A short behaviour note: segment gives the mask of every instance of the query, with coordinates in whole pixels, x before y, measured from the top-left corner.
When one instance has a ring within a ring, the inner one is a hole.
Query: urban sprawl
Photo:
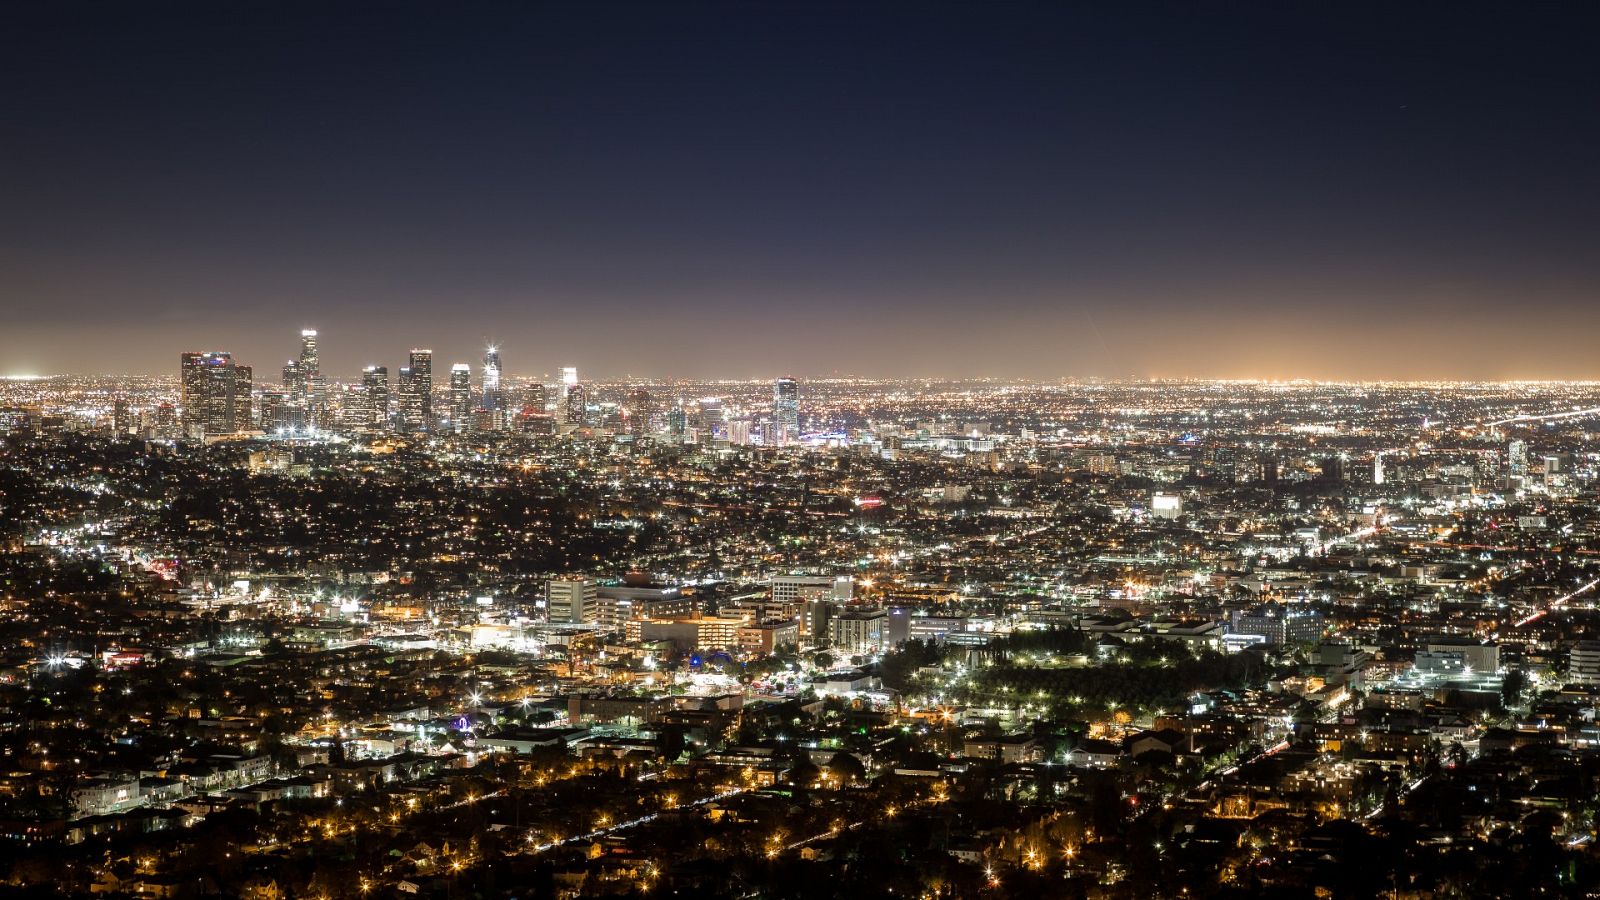
[[[502,372],[500,347],[436,375],[430,350],[340,378],[323,373],[315,331],[272,384],[227,352],[172,352],[177,370],[164,377],[57,376],[0,380],[0,891],[165,898],[508,897],[1582,897],[1600,881],[1600,450],[1600,384],[768,379],[757,381],[583,380],[575,367],[534,378]]]

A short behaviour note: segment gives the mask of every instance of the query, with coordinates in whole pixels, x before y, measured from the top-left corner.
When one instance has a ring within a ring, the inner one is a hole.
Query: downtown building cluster
[[[601,401],[579,380],[576,367],[563,367],[555,383],[520,378],[514,385],[504,374],[498,346],[487,347],[476,383],[469,363],[452,363],[446,382],[435,383],[433,350],[414,347],[392,382],[387,366],[366,366],[358,379],[346,383],[330,382],[322,372],[316,330],[302,331],[300,355],[283,365],[279,388],[257,388],[251,367],[235,362],[229,352],[189,352],[181,355],[179,404],[156,407],[144,432],[155,437],[193,439],[255,433],[294,437],[328,434],[514,432],[558,435],[584,429],[623,431],[633,437],[663,434],[680,441],[728,439],[740,444],[795,445],[802,439],[799,380],[784,376],[773,383],[770,408],[764,417],[724,409],[721,397],[675,398],[667,405],[646,386],[634,386],[614,401]]]

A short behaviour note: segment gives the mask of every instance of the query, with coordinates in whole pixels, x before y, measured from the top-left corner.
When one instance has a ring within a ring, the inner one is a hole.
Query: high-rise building
[[[725,418],[721,397],[703,397],[698,402],[698,424],[700,440],[707,442],[719,437],[725,436]]]
[[[368,366],[363,369],[362,378],[362,400],[364,407],[364,423],[368,428],[385,429],[389,422],[390,390],[387,366]]]
[[[1526,476],[1528,472],[1528,465],[1527,446],[1525,442],[1520,440],[1512,440],[1508,446],[1508,470],[1510,475],[1517,476]]]
[[[1573,644],[1569,652],[1567,683],[1588,686],[1600,686],[1600,641],[1592,640],[1579,640]]]
[[[305,388],[308,400],[319,395],[323,390],[318,349],[317,331],[308,329],[301,332],[301,348],[298,360],[298,367],[305,380]]]
[[[163,402],[157,406],[154,412],[154,419],[153,428],[155,436],[161,439],[170,440],[178,436],[178,417],[177,412],[171,404]]]
[[[490,346],[485,350],[482,377],[482,396],[481,409],[497,413],[504,406],[501,394],[501,362],[497,346]]]
[[[318,427],[328,427],[330,423],[328,392],[320,367],[317,330],[307,329],[301,331],[301,347],[297,362],[302,394],[300,401],[306,409],[308,422]]]
[[[595,622],[598,614],[598,585],[593,579],[553,579],[548,582],[546,596],[549,622],[564,624],[579,624]]]
[[[666,418],[666,429],[669,436],[676,441],[681,441],[685,436],[687,429],[687,415],[680,398],[668,412]]]
[[[836,608],[849,603],[853,596],[853,582],[850,576],[826,576],[780,575],[772,578],[770,582],[771,602],[801,611],[801,634],[815,641],[820,641],[828,637],[828,623]]]
[[[234,433],[249,424],[251,373],[248,367],[237,367],[228,352],[186,352],[181,355],[181,422],[183,434],[188,437]]]
[[[455,363],[451,368],[448,393],[448,405],[449,424],[452,431],[461,432],[467,431],[472,421],[471,392],[471,372],[470,365],[465,363]]]
[[[546,416],[546,389],[544,383],[535,381],[527,384],[522,397],[522,414],[524,418],[531,416]]]
[[[432,394],[432,351],[427,349],[413,349],[410,353],[408,366],[401,369],[399,377],[399,417],[402,430],[410,432],[428,432],[433,426]]]
[[[654,414],[653,399],[649,391],[642,387],[630,391],[628,413],[629,431],[636,439],[652,432],[651,420]]]
[[[288,394],[293,398],[303,398],[306,390],[306,381],[298,360],[289,360],[284,365],[281,371],[282,387],[284,392]]]
[[[240,431],[253,429],[256,422],[253,403],[253,366],[234,364],[234,391],[233,430]]]
[[[567,425],[576,426],[582,426],[587,423],[588,400],[587,392],[582,384],[573,383],[566,386],[565,391],[565,398],[564,421]]]
[[[259,426],[269,434],[284,433],[303,424],[303,417],[297,414],[303,411],[294,404],[291,395],[286,391],[275,391],[269,390],[261,392]]]
[[[782,446],[791,445],[799,441],[799,383],[795,378],[783,377],[775,380],[773,410],[774,437],[773,443]]]
[[[129,402],[125,397],[118,397],[114,400],[112,422],[112,433],[119,437],[127,435],[132,429],[132,419]]]

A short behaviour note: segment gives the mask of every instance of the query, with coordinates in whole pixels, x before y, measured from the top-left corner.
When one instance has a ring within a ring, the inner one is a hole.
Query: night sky
[[[576,364],[586,376],[767,377],[778,374],[1400,378],[1600,378],[1600,20],[1592,4],[1180,4],[860,3],[317,4],[44,2],[0,6],[0,372],[175,372],[181,350],[227,349],[271,380],[306,326],[321,330],[325,370],[343,377],[372,362],[398,368],[411,345],[434,347],[438,372],[498,341],[508,373],[533,375]]]

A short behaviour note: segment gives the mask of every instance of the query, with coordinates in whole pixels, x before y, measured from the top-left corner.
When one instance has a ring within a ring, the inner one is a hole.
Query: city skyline
[[[58,897],[274,900],[888,897],[1098,900],[1388,897],[1401,900],[1600,897],[1600,209],[1599,6],[1349,3],[1276,4],[689,0],[600,3],[13,3],[0,30],[0,825],[0,900]]]
[[[448,11],[397,4],[381,20],[338,4],[165,15],[142,8],[33,7],[18,14],[11,53],[0,222],[0,374],[167,371],[171,352],[220,347],[261,362],[280,357],[273,334],[288,321],[346,337],[323,353],[330,373],[398,363],[391,348],[430,344],[446,359],[476,360],[486,338],[514,349],[506,371],[533,373],[575,354],[596,374],[701,377],[783,372],[880,376],[1560,379],[1600,377],[1587,337],[1600,328],[1592,148],[1599,125],[1582,114],[1595,73],[1586,10],[1453,8],[1448,15],[1363,4],[1271,10],[858,7],[639,6],[623,17],[570,8]]]

